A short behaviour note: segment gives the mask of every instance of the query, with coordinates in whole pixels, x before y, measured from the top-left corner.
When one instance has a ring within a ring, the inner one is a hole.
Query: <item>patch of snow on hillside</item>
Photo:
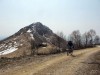
[[[31,38],[34,40],[33,34],[30,34]]]
[[[31,32],[30,28],[27,32],[31,33],[29,32]]]
[[[33,28],[37,25],[33,25],[32,28]]]
[[[1,44],[0,47],[0,48],[5,47],[5,44]]]
[[[36,32],[36,27],[35,26],[37,25],[33,25],[32,27],[32,31]]]
[[[14,41],[14,44],[16,44],[16,41]]]
[[[19,48],[12,47],[11,48],[4,50],[0,52],[0,55],[5,55],[13,52],[17,50]]]
[[[21,47],[23,44],[20,44]]]

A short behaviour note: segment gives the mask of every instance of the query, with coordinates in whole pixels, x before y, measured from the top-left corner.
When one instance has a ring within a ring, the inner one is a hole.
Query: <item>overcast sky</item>
[[[45,25],[47,26],[55,32],[60,31],[64,32],[65,36],[66,35],[70,34],[73,30],[80,30],[81,33],[83,33],[91,29],[92,29],[96,30],[97,34],[100,34],[100,0],[0,0],[0,36],[9,36],[13,34],[23,27],[24,27],[34,22],[40,22]]]

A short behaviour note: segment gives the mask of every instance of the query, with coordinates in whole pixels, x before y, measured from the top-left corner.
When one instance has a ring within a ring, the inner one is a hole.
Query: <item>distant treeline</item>
[[[74,47],[75,49],[79,49],[91,47],[95,47],[96,45],[100,45],[100,36],[96,34],[96,31],[92,29],[88,30],[90,31],[83,33],[85,34],[81,34],[79,30],[77,30],[73,31],[67,38],[69,39],[66,39],[65,34],[64,36],[63,32],[57,32],[57,35],[66,40],[67,41],[72,41],[74,43]]]

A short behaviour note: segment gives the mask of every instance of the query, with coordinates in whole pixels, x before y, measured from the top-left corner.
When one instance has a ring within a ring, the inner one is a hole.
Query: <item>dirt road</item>
[[[100,47],[95,47],[97,48],[91,48],[80,50],[74,52],[74,56],[67,56],[66,53],[57,54],[43,57],[40,58],[44,58],[40,61],[32,61],[25,64],[13,67],[11,67],[7,69],[0,69],[0,75],[98,75],[100,74],[99,70],[100,72]]]

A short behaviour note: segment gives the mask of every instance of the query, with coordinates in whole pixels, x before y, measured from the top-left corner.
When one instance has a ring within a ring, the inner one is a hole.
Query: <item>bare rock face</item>
[[[62,45],[61,43],[61,48],[65,48],[64,46],[66,43],[67,42],[55,34],[54,35],[53,31],[46,26],[39,22],[36,23],[32,23],[32,24],[21,29],[16,33],[13,35],[1,41],[0,42],[0,57],[4,56],[7,57],[17,57],[25,55],[36,54],[45,54],[56,53],[58,50],[57,51],[58,43],[57,41],[60,41],[56,39],[60,38],[59,39],[63,41],[61,41]],[[47,51],[49,52],[46,52]]]

